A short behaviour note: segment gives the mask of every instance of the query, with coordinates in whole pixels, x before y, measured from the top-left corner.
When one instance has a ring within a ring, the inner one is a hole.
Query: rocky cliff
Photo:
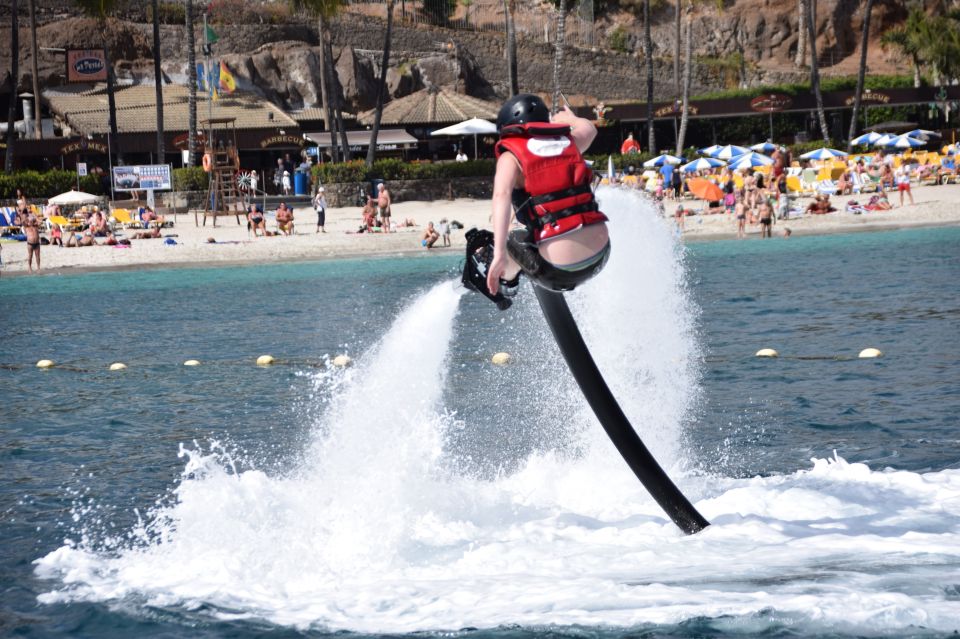
[[[744,82],[751,84],[804,78],[806,73],[793,67],[797,38],[795,0],[729,0],[721,10],[715,3],[698,3],[692,25],[697,59],[692,89],[696,93]],[[429,85],[449,86],[478,97],[493,98],[506,92],[502,33],[446,29],[397,23],[394,30],[388,81],[391,97],[401,97]],[[215,56],[227,63],[243,89],[255,91],[288,110],[319,105],[317,27],[310,21],[281,24],[244,24],[217,26],[220,41],[215,45]],[[617,52],[599,48],[567,47],[562,82],[568,96],[589,100],[635,99],[645,94],[643,59],[638,55],[640,30],[636,20],[623,12],[607,14],[595,23],[599,40],[609,39],[614,30],[626,35]],[[349,112],[373,107],[384,36],[384,20],[355,14],[344,14],[331,25],[339,91]],[[862,9],[858,0],[818,0],[818,46],[825,73],[855,73]],[[152,81],[152,35],[149,24],[111,19],[108,32],[118,75],[124,81]],[[553,47],[540,38],[528,37],[520,40],[518,55],[521,90],[546,93],[552,89]],[[668,1],[652,17],[657,98],[673,98],[673,1]],[[38,27],[39,46],[57,48],[98,46],[101,32],[93,19],[61,16]],[[875,0],[870,63],[871,72],[897,71],[877,42],[879,34],[904,18],[906,0]],[[166,80],[186,83],[185,29],[178,25],[162,26],[161,53]],[[63,57],[44,51],[39,57],[39,75],[44,86],[60,84],[63,73]],[[21,22],[19,90],[31,90],[29,37],[24,18]],[[10,66],[10,51],[0,46],[0,78]],[[733,70],[729,61],[740,55],[745,62]]]

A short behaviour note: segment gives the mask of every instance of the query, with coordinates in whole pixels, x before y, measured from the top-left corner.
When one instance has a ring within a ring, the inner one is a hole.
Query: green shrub
[[[628,53],[630,50],[628,40],[628,33],[626,29],[623,25],[619,25],[611,31],[608,37],[609,48],[620,53]]]
[[[204,171],[202,167],[185,167],[172,170],[173,191],[204,191],[208,189],[209,183],[209,174]]]
[[[743,89],[733,89],[706,93],[691,98],[697,100],[743,98],[750,98],[771,93],[780,93],[790,95],[795,95],[811,92],[811,87],[808,82],[777,85],[768,85]],[[908,88],[913,86],[913,76],[902,75],[894,76],[875,75],[866,77],[864,89],[878,90],[894,88]],[[846,90],[855,90],[857,81],[856,75],[839,77],[824,78],[821,82],[821,90],[824,92]]]
[[[315,166],[313,170],[313,180],[322,184],[365,182],[375,178],[386,180],[447,179],[470,177],[492,177],[495,166],[495,160],[487,159],[462,162],[424,163],[409,162],[398,159],[385,159],[376,161],[372,167],[368,168],[363,160],[355,160],[344,163],[327,163]]]
[[[45,199],[77,188],[77,177],[75,171],[61,170],[53,170],[42,172],[28,170],[15,172],[11,174],[0,174],[0,199],[15,199],[17,189],[21,189],[28,199]],[[102,194],[98,176],[89,175],[80,178],[80,190],[96,195]]]

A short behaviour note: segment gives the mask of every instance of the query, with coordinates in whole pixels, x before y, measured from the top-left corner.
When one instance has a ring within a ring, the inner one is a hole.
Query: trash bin
[[[294,178],[294,185],[295,195],[309,195],[309,174],[299,170],[295,172]]]

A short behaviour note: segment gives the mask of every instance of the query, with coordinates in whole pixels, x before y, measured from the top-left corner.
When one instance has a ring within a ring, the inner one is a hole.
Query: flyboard
[[[686,534],[695,534],[710,524],[684,496],[659,465],[629,422],[603,378],[590,353],[562,293],[549,290],[534,284],[534,290],[541,308],[563,356],[586,399],[607,434],[625,461],[646,489],[675,524]],[[466,233],[467,253],[462,279],[466,287],[478,291],[496,303],[501,310],[509,308],[513,300],[499,292],[493,296],[486,287],[486,270],[492,258],[492,232],[472,229]]]

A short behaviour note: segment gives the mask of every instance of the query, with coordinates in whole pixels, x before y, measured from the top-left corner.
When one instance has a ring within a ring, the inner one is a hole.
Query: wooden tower
[[[203,213],[203,226],[211,216],[215,227],[217,217],[234,215],[239,226],[244,207],[243,201],[237,189],[236,176],[240,166],[236,137],[235,118],[213,118],[201,121],[201,125],[208,130],[203,165],[209,176],[209,187]]]

